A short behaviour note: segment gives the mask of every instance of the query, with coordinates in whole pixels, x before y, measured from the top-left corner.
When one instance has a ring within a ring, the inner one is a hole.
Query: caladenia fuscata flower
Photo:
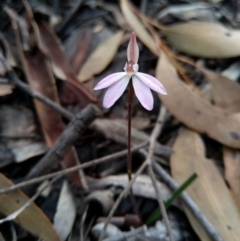
[[[120,72],[112,74],[106,77],[102,80],[95,86],[94,90],[105,89],[103,88],[108,88],[105,94],[103,101],[103,105],[105,108],[109,108],[118,100],[125,90],[127,86],[132,84],[134,89],[135,94],[142,105],[145,109],[149,110],[153,110],[153,97],[151,91],[152,90],[165,95],[167,94],[166,90],[159,80],[152,76],[144,73],[138,72],[139,66],[138,67],[139,50],[136,39],[135,33],[132,33],[128,47],[127,52],[127,58],[128,60],[124,68],[124,72]]]

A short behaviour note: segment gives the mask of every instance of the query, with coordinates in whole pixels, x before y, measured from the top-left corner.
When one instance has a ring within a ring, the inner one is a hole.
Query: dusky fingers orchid
[[[102,80],[95,86],[94,90],[105,89],[103,88],[108,88],[105,94],[103,101],[103,105],[105,108],[109,108],[118,100],[125,90],[129,83],[131,79],[135,94],[142,105],[145,109],[149,110],[153,110],[153,97],[151,91],[152,90],[165,95],[167,94],[166,90],[159,80],[152,76],[144,73],[138,72],[138,67],[139,49],[137,44],[136,37],[135,33],[132,33],[128,46],[127,53],[127,59],[129,61],[125,64],[124,71],[126,72],[120,72],[112,74],[106,77]]]

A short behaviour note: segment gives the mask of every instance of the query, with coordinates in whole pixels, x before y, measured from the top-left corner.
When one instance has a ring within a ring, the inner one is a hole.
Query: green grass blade
[[[197,174],[195,173],[194,173],[180,186],[179,187],[172,195],[164,204],[166,209],[175,201],[188,186],[197,178]],[[150,225],[157,220],[161,216],[161,212],[159,208],[157,208],[148,218],[145,223],[145,224],[149,226]]]

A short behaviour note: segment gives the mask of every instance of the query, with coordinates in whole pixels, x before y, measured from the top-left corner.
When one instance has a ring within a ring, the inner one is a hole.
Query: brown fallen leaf
[[[88,80],[95,75],[100,73],[110,64],[114,57],[120,45],[123,35],[124,31],[120,30],[109,38],[101,43],[99,45],[92,53],[84,64],[82,68],[80,70],[77,77],[80,82],[83,82]]]
[[[212,84],[212,88],[211,92],[213,101],[214,101],[214,105],[215,105],[231,113],[238,112],[240,111],[240,85],[224,76],[223,76],[212,71],[208,70],[204,68],[201,68],[201,69],[205,75],[207,80]]]
[[[57,90],[55,81],[52,70],[50,64],[48,60],[35,43],[35,47],[33,42],[31,43],[32,48],[27,51],[24,51],[21,40],[20,35],[21,31],[27,24],[21,26],[21,29],[18,29],[18,25],[17,23],[18,19],[25,20],[19,16],[11,9],[7,8],[7,12],[11,19],[15,33],[17,44],[18,49],[20,57],[26,77],[31,87],[55,102],[59,102]],[[37,112],[41,125],[42,130],[47,144],[50,148],[61,134],[65,128],[65,125],[62,120],[61,115],[50,107],[38,100],[34,99],[34,101]],[[63,160],[62,163],[65,168],[74,166],[80,163],[75,152],[75,149],[71,148]],[[80,180],[79,174],[80,173],[76,172],[69,175],[78,187],[82,185],[86,188],[86,184],[84,180]],[[38,36],[36,32],[34,20],[29,15],[30,22],[28,22],[30,29],[26,29],[23,31],[27,31],[31,30],[35,35],[35,40]],[[30,39],[25,39],[24,42],[28,43]]]
[[[43,240],[48,241],[61,241],[54,228],[50,221],[38,206],[34,203],[33,203],[21,213],[18,216],[14,221],[23,227],[27,231]],[[14,191],[7,194],[1,194],[0,203],[0,212],[5,215],[9,215],[23,206],[29,199],[23,192],[19,190]],[[14,184],[10,181],[4,175],[0,174],[0,189],[6,188],[11,186]]]
[[[212,84],[212,97],[215,104],[220,107],[232,113],[240,111],[240,97],[239,99],[240,88],[239,84],[230,80],[229,79],[214,72],[204,69],[202,69],[205,74],[207,78]],[[229,185],[235,202],[240,214],[240,154],[239,150],[234,149],[225,147],[223,149],[223,159],[225,168],[224,171],[225,178]]]
[[[157,65],[156,76],[162,83],[165,87],[168,93],[168,96],[159,95],[159,97],[164,104],[173,115],[180,121],[189,127],[201,133],[205,133],[210,137],[230,147],[236,148],[240,148],[240,131],[239,127],[240,123],[240,115],[234,114],[229,114],[223,110],[210,104],[207,100],[203,99],[195,92],[182,82],[178,76],[174,67],[164,52],[163,51]]]
[[[148,32],[143,24],[131,9],[131,4],[127,1],[129,0],[121,0],[120,3],[121,9],[126,20],[130,26],[136,34],[138,38],[142,41],[143,44],[147,46],[150,51],[154,54],[158,56],[159,55],[159,51],[155,42],[153,38]]]
[[[47,27],[47,25],[41,22],[38,22],[35,26],[36,37],[38,32],[39,32],[39,41],[37,41],[37,43],[42,52],[48,56],[51,61],[54,73],[57,77],[63,80],[65,80],[72,85],[78,90],[79,90],[79,94],[77,95],[83,95],[88,98],[84,101],[87,102],[82,106],[85,106],[90,103],[90,101],[97,103],[97,98],[80,84],[77,79],[74,72],[73,68],[70,65],[64,53],[60,44],[60,40],[58,39],[56,35],[51,29]]]
[[[213,22],[199,22],[195,21],[197,22],[192,22],[176,24],[163,31],[166,35],[169,42],[180,51],[193,56],[209,58],[226,58],[235,57],[240,55],[240,47],[239,43],[240,35],[240,31],[227,28],[219,23]]]
[[[184,182],[192,173],[196,173],[198,175],[198,179],[193,183],[190,186],[186,191],[199,207],[213,225],[218,231],[223,239],[226,240],[238,241],[240,236],[240,216],[228,189],[223,179],[212,160],[204,158],[205,150],[203,142],[198,134],[190,130],[185,129],[178,136],[173,146],[174,153],[171,157],[170,163],[171,165],[171,171],[174,178],[180,184]],[[195,231],[202,241],[211,240],[203,229],[185,205],[184,209]]]

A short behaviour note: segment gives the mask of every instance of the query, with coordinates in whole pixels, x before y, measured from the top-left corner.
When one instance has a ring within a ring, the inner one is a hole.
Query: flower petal
[[[119,81],[125,77],[127,75],[126,72],[120,72],[116,73],[109,75],[99,82],[94,88],[94,90],[97,90],[106,88],[112,85],[118,81]]]
[[[135,33],[133,32],[131,35],[127,50],[127,57],[128,61],[132,61],[136,64],[138,62],[139,54],[139,49],[137,44],[136,37]]]
[[[143,83],[145,82],[143,82],[136,77],[137,76],[132,76],[134,91],[135,89],[135,93],[138,99],[145,109],[146,108],[148,110],[152,110],[153,108],[153,97],[151,91],[148,86]]]
[[[162,94],[167,95],[167,92],[163,85],[161,84],[159,80],[152,76],[147,74],[138,72],[138,73],[135,74],[136,77],[142,81],[146,85],[151,89],[157,92]]]
[[[134,73],[137,73],[139,68],[139,65],[138,64],[134,64],[133,67]]]
[[[106,108],[110,108],[120,97],[123,93],[127,86],[129,82],[130,77],[129,76],[125,76],[125,77],[115,83],[109,87],[105,94],[103,101],[103,106]]]

